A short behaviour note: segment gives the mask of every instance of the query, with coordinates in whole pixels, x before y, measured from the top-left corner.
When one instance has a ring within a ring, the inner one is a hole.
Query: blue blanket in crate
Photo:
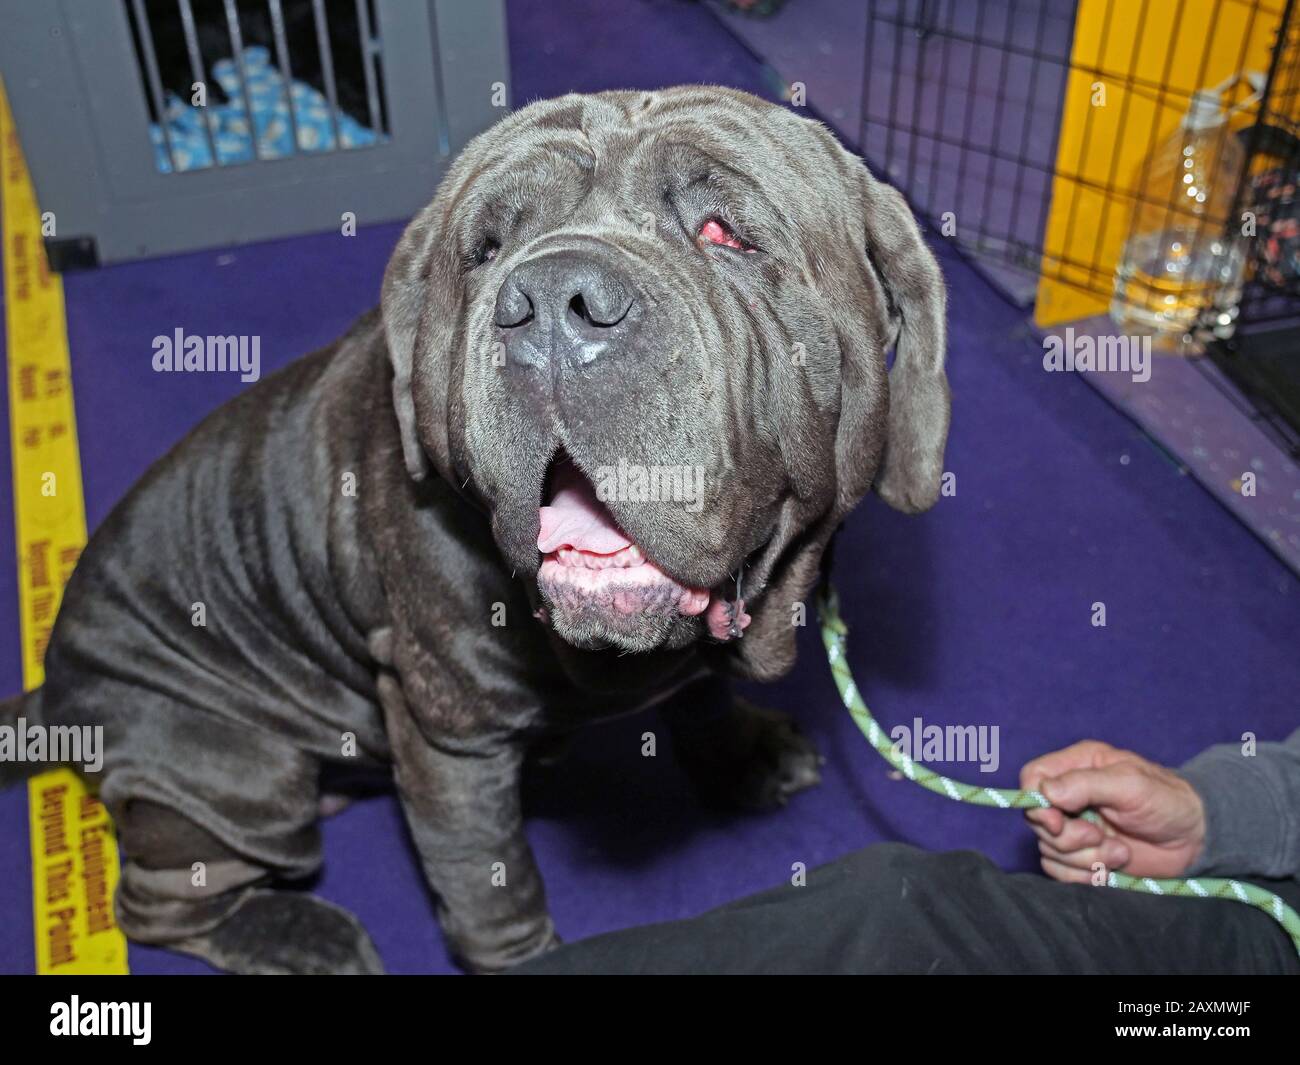
[[[210,117],[218,161],[221,165],[251,162],[255,158],[245,111],[239,64],[233,59],[221,59],[213,65],[211,75],[228,96],[228,102],[200,108],[189,105],[169,92],[164,113],[176,170],[185,171],[213,166],[204,112]],[[294,154],[288,101],[283,77],[264,46],[251,46],[243,50],[243,65],[248,77],[248,92],[261,159],[283,158]],[[294,79],[291,84],[299,152],[319,152],[335,149],[335,135],[327,99],[312,86]],[[344,148],[369,146],[378,140],[375,132],[340,110],[335,112],[340,145]],[[161,125],[151,123],[150,131],[158,171],[166,173],[173,171]]]

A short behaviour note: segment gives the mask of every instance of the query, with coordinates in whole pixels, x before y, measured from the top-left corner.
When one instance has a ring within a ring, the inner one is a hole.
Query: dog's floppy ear
[[[897,190],[877,180],[860,163],[865,213],[865,255],[883,285],[892,313],[899,321],[894,362],[889,375],[889,399],[887,429],[883,459],[873,487],[888,504],[911,514],[931,507],[939,497],[950,414],[949,388],[944,370],[946,338],[945,317],[946,295],[940,267],[925,243],[905,199]]]
[[[742,642],[731,650],[731,667],[749,679],[770,680],[785,674],[795,661],[796,644],[790,609],[807,601],[819,577],[823,553],[836,527],[872,486],[890,505],[906,512],[923,511],[939,499],[950,411],[948,386],[944,370],[946,297],[942,275],[902,195],[874,178],[857,158],[824,133],[836,166],[844,229],[854,242],[841,264],[845,280],[856,270],[861,283],[837,286],[840,321],[839,338],[841,352],[839,424],[835,439],[836,498],[824,518],[805,531],[773,576]],[[888,377],[887,416],[882,420],[881,361],[892,338],[895,342],[895,360]]]
[[[453,208],[460,203],[493,148],[510,137],[531,109],[525,108],[475,136],[459,153],[442,178],[431,203],[418,213],[403,232],[384,272],[381,307],[389,358],[393,373],[392,391],[405,463],[412,478],[422,480],[434,466],[447,479],[458,483],[449,438],[449,404],[453,398],[453,373],[458,360],[453,351],[464,294],[460,254],[454,232]]]
[[[430,463],[420,439],[413,386],[415,355],[418,344],[427,358],[446,359],[447,355],[434,341],[431,315],[441,308],[437,290],[446,279],[439,278],[438,250],[440,205],[436,199],[414,218],[402,235],[386,269],[382,287],[382,315],[390,362],[393,370],[392,392],[406,467],[412,478],[420,481],[429,473]]]

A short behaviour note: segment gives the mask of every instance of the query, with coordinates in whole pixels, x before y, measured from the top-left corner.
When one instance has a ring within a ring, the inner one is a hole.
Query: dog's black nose
[[[557,360],[580,366],[593,362],[629,333],[637,313],[631,287],[615,268],[594,256],[578,252],[558,252],[525,261],[512,269],[497,294],[494,321],[501,331],[508,361],[521,365],[543,367]]]

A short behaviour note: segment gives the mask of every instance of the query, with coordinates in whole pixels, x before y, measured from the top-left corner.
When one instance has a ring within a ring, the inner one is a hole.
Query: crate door
[[[465,5],[446,0],[64,0],[41,4],[0,0],[6,31],[0,57],[42,212],[50,212],[56,232],[48,242],[55,268],[122,260],[338,228],[348,213],[360,224],[408,217],[426,203],[447,163],[464,142],[503,113],[507,80],[503,6],[496,0]]]

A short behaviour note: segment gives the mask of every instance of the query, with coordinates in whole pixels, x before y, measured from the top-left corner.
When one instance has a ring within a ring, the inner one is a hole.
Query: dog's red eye
[[[743,241],[723,222],[716,218],[711,218],[701,226],[698,236],[700,240],[752,253],[755,249]]]

